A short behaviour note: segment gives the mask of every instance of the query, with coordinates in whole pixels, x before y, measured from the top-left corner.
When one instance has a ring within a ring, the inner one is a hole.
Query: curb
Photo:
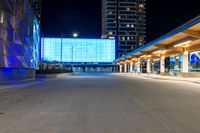
[[[36,80],[34,79],[27,79],[23,80],[12,80],[14,81],[10,80],[9,82],[9,80],[4,82],[0,82],[0,86],[5,85],[9,85],[7,84],[13,85],[18,83],[22,83],[27,82],[25,83],[31,82]]]
[[[36,74],[36,78],[66,78],[64,77],[69,76],[73,74],[74,73],[62,73],[58,74]]]
[[[166,80],[179,81],[188,82],[200,84],[200,80],[199,82],[197,81],[186,80],[172,79],[161,78],[157,77],[152,77],[143,75],[141,76],[153,79]]]

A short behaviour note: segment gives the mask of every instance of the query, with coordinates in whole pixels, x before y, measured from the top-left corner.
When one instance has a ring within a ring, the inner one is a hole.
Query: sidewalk
[[[188,78],[176,77],[168,76],[164,76],[153,74],[132,74],[132,75],[145,77],[155,79],[167,80],[182,81],[191,82],[200,84],[200,78]]]

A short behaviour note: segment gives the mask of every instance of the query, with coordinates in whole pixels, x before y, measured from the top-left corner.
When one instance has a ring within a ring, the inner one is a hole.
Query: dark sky
[[[56,0],[56,2],[51,0],[43,0],[42,5],[42,30],[41,32],[47,35],[53,34],[54,35],[58,35],[62,32],[66,34],[70,34],[73,32],[79,32],[81,38],[82,37],[99,38],[101,34],[101,0]],[[151,41],[163,35],[191,19],[200,14],[200,0],[147,0],[147,42]]]

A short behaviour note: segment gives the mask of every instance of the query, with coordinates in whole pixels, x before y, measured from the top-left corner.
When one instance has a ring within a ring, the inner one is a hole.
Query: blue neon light
[[[200,58],[196,55],[198,54],[193,53],[195,54],[192,54],[190,58],[190,62],[191,64],[198,63],[200,62]]]
[[[86,63],[90,62],[94,63],[109,62],[113,62],[115,59],[115,40],[113,39],[84,39],[66,38],[42,38],[41,43],[41,60],[47,62],[70,62],[74,63],[81,62]]]
[[[34,66],[37,70],[39,67],[39,53],[40,39],[40,27],[39,23],[35,17],[33,24],[33,38],[34,42],[32,43],[34,43],[33,47],[34,45],[33,50],[33,55],[34,59],[33,57],[34,60],[31,61],[34,62]]]

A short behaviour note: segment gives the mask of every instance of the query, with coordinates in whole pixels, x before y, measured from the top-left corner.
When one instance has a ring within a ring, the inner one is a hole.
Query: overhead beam
[[[170,51],[166,53],[165,54],[166,58],[167,57],[179,54],[183,53],[179,51]]]
[[[184,31],[183,32],[183,33],[196,38],[200,38],[200,31],[188,30]]]
[[[181,43],[185,41],[192,40],[190,41],[198,40],[196,38],[189,36],[187,37],[186,37],[183,39],[179,40],[167,45],[166,48],[167,49],[173,48],[174,46],[175,45],[179,43]]]
[[[169,51],[183,52],[182,51],[184,50],[182,48],[174,47],[170,48]]]
[[[188,48],[185,49],[188,51],[199,51],[200,49],[200,44],[199,44],[192,46]]]
[[[142,54],[146,54],[147,55],[151,54],[151,52],[143,51],[141,51]]]
[[[155,45],[155,47],[163,49],[166,49],[166,47],[163,43],[163,45],[161,44],[157,44],[159,45]]]

